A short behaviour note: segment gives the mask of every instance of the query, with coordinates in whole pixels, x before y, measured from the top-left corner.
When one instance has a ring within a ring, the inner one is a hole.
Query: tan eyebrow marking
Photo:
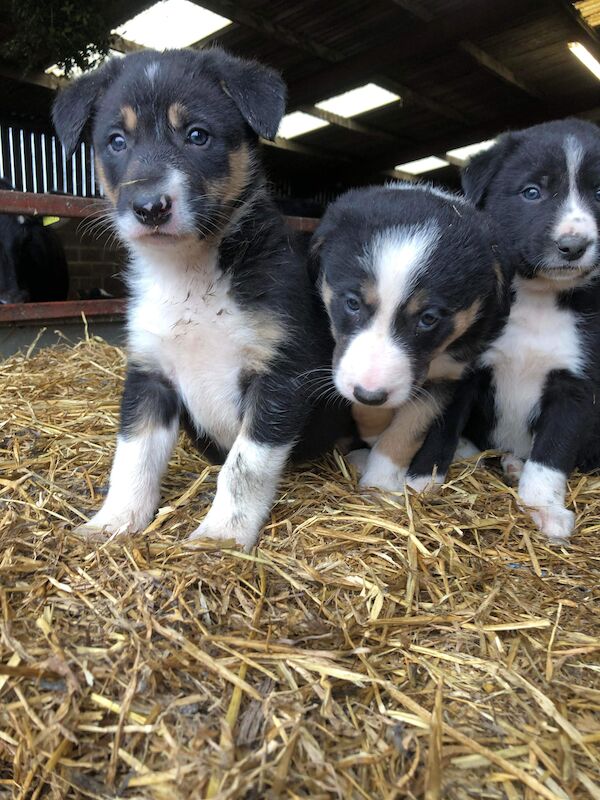
[[[137,126],[138,118],[136,113],[132,106],[126,105],[121,107],[121,114],[125,130],[130,133],[134,132]]]
[[[173,128],[177,128],[181,127],[187,114],[187,110],[180,102],[175,102],[169,106],[167,114],[169,122]]]

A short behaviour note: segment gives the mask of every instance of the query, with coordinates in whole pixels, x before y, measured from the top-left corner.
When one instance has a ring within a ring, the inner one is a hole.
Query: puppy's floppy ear
[[[320,254],[325,238],[321,233],[320,226],[315,232],[312,237],[309,244],[308,259],[308,271],[313,285],[316,285],[319,279],[321,272],[321,263]]]
[[[93,116],[94,109],[101,94],[113,79],[121,65],[117,62],[121,59],[112,59],[104,65],[78,78],[61,90],[53,104],[52,115],[54,126],[65,149],[67,158],[71,157],[83,137],[84,129]]]
[[[466,197],[478,207],[484,207],[487,191],[491,182],[501,167],[504,160],[516,145],[517,139],[516,135],[512,133],[507,133],[500,136],[494,145],[472,157],[461,173],[461,179],[463,191]]]
[[[214,49],[213,54],[223,90],[234,101],[243,117],[255,133],[263,138],[271,140],[275,138],[280,122],[285,112],[286,98],[286,86],[280,75],[273,69],[253,61],[238,58],[222,51]]]

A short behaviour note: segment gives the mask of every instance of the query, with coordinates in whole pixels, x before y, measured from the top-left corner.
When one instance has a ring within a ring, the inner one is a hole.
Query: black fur
[[[59,301],[67,298],[69,283],[68,268],[63,248],[57,235],[48,227],[44,226],[41,219],[30,216],[10,214],[0,214],[0,303]],[[7,181],[0,179],[0,189],[9,190],[13,188]]]

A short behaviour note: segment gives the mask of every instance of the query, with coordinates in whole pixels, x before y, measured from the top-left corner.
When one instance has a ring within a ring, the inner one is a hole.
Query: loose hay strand
[[[352,471],[339,453],[287,474],[258,549],[250,554],[212,543],[183,544],[211,504],[217,473],[181,438],[164,481],[161,509],[144,535],[106,545],[82,541],[70,530],[101,503],[114,446],[125,355],[90,334],[83,343],[29,351],[0,363],[0,789],[16,798],[129,798],[185,800],[190,797],[233,798],[416,798],[599,799],[600,719],[600,558],[597,547],[600,477],[575,475],[570,485],[579,513],[578,533],[567,547],[551,547],[519,510],[498,471],[478,460],[458,463],[438,496],[384,496],[358,491]]]

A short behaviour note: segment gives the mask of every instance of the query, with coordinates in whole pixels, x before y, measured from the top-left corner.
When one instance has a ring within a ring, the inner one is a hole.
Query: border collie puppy
[[[360,435],[373,449],[351,455],[362,474],[361,485],[395,491],[408,485],[421,491],[443,481],[468,412],[471,395],[471,366],[498,330],[507,311],[509,277],[505,275],[488,235],[485,217],[463,199],[426,185],[401,183],[350,191],[329,207],[314,237],[313,253],[318,261],[320,292],[327,309],[336,345],[333,360],[333,379],[338,392],[353,403]]]
[[[122,403],[120,431],[106,501],[83,531],[113,533],[141,531],[150,523],[160,498],[160,481],[176,441],[181,417],[199,445],[223,463],[212,508],[191,538],[234,539],[248,549],[253,546],[272,505],[279,480],[290,455],[305,459],[325,450],[337,438],[339,416],[313,403],[305,374],[330,364],[332,343],[326,320],[313,289],[307,265],[295,255],[285,223],[267,194],[257,152],[258,136],[273,139],[285,109],[285,86],[276,71],[213,48],[206,51],[146,51],[115,60],[75,81],[58,96],[53,111],[54,124],[69,155],[90,126],[99,175],[112,206],[112,224],[129,251],[128,366]]]
[[[494,218],[503,248],[515,269],[512,307],[505,330],[482,357],[483,379],[481,394],[466,434],[480,447],[504,450],[503,468],[518,483],[518,494],[539,528],[550,538],[568,538],[574,527],[574,514],[565,508],[566,480],[575,466],[587,471],[600,466],[600,414],[596,401],[600,386],[600,253],[599,240],[600,206],[600,128],[590,123],[569,118],[502,135],[494,146],[473,158],[462,173],[465,195]]]

